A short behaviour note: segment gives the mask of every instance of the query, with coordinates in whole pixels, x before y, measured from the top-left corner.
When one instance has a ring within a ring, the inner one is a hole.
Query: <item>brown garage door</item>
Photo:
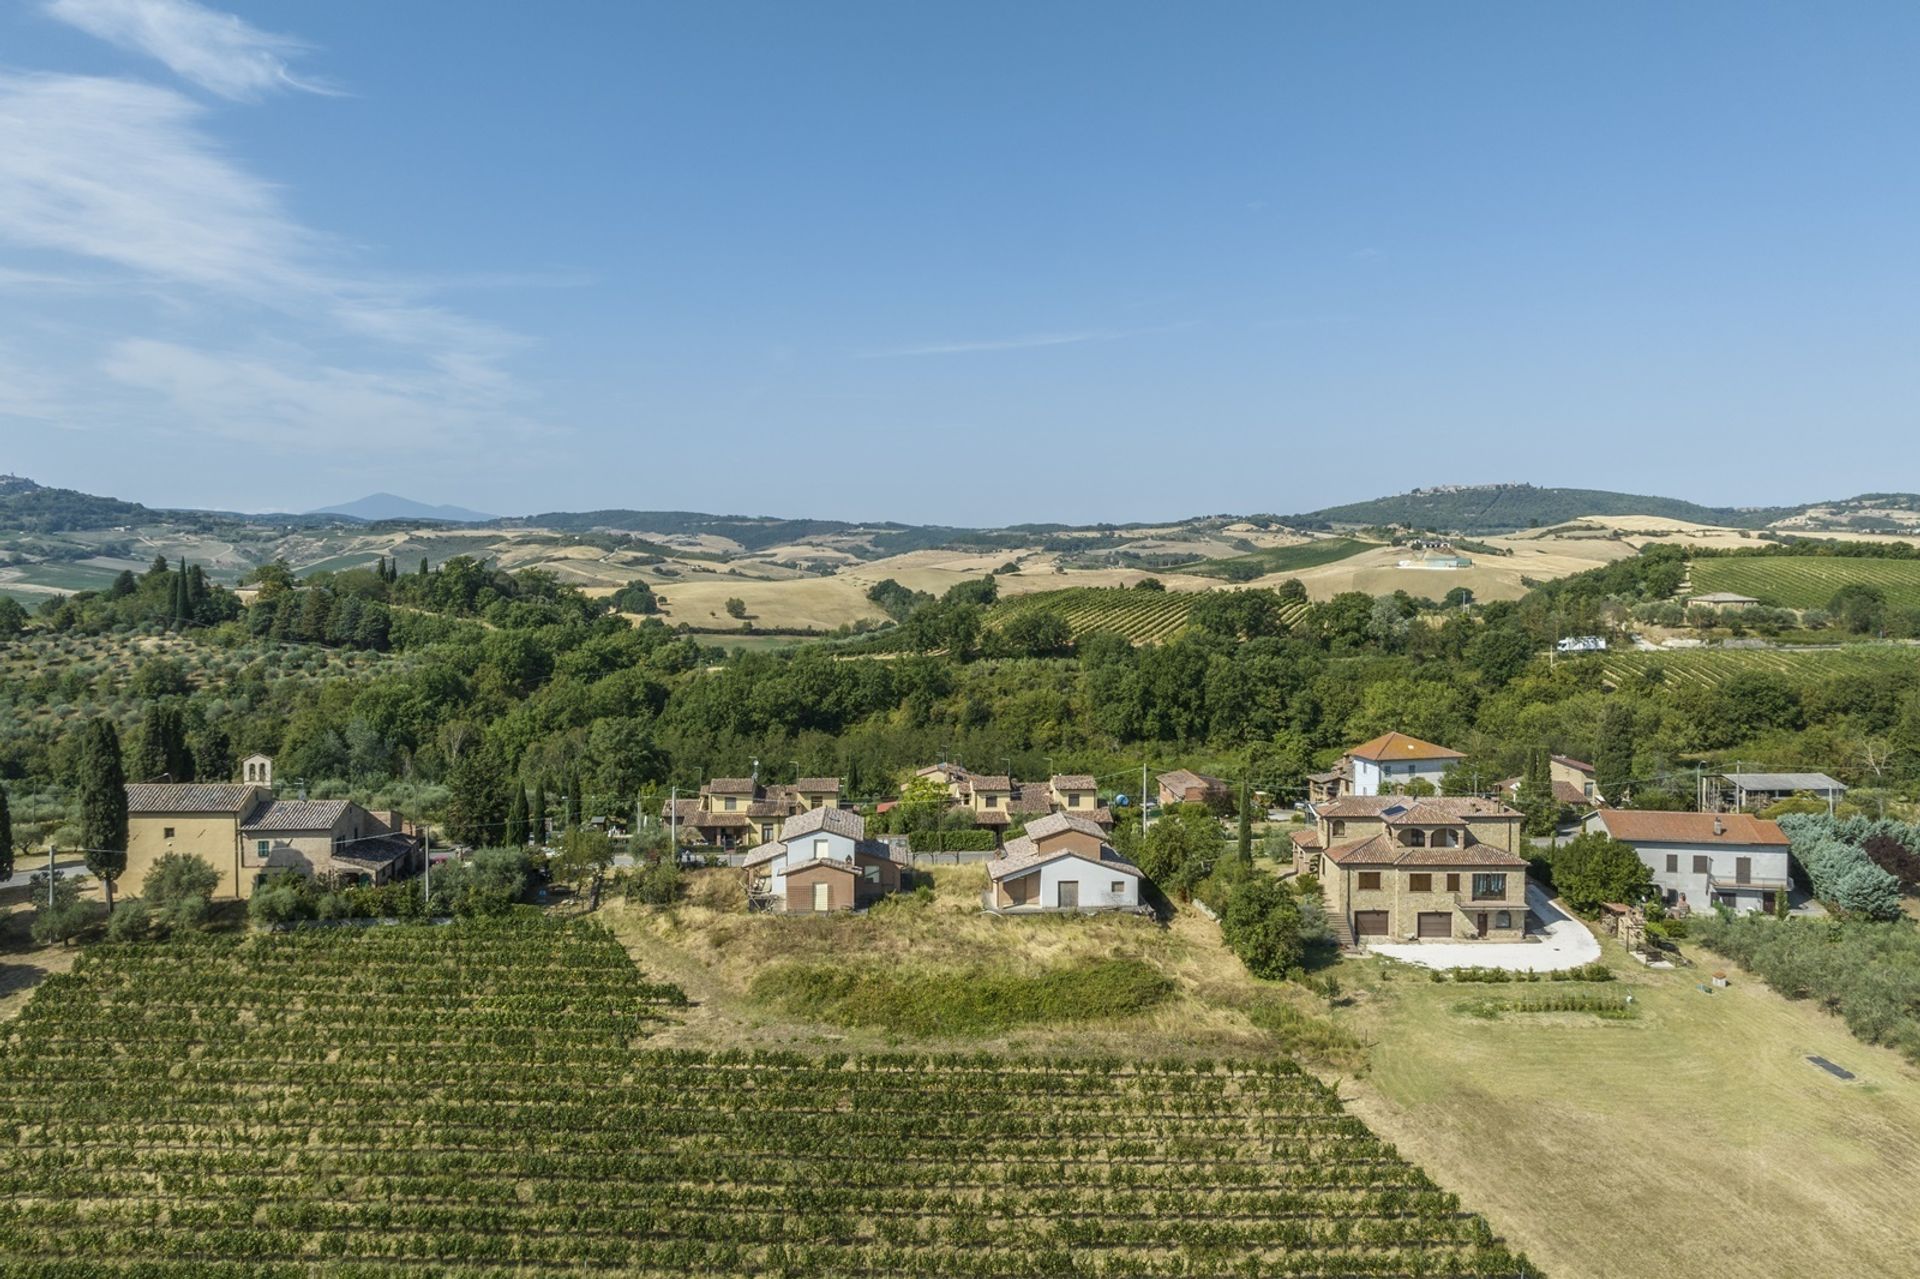
[[[1422,939],[1450,939],[1452,935],[1452,916],[1450,912],[1421,912],[1417,918],[1417,936]]]
[[[1360,911],[1354,913],[1354,925],[1356,936],[1363,937],[1383,937],[1389,935],[1389,913],[1385,911]]]

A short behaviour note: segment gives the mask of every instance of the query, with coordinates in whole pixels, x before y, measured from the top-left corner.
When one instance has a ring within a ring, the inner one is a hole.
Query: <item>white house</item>
[[[983,897],[983,907],[996,912],[1083,911],[1139,908],[1142,872],[1105,842],[1105,832],[1096,822],[1077,815],[1058,813],[1031,822],[1023,835],[1005,843],[998,856],[987,863],[989,886]]]
[[[1460,752],[1397,732],[1388,732],[1348,751],[1343,758],[1348,785],[1341,793],[1364,796],[1390,794],[1416,780],[1425,780],[1438,791],[1445,772],[1465,756]]]
[[[866,840],[863,817],[848,810],[820,806],[786,819],[777,840],[760,845],[745,861],[750,905],[790,913],[825,912],[858,908],[901,888],[901,869],[883,842]]]
[[[1717,903],[1740,913],[1771,907],[1775,892],[1791,888],[1789,841],[1776,822],[1740,814],[1602,809],[1596,812],[1588,825],[1635,849],[1669,906],[1702,909]]]

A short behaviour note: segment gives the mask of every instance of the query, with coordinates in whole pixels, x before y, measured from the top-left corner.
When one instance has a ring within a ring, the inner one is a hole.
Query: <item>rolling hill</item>
[[[386,492],[380,492],[349,502],[319,509],[309,514],[339,516],[368,521],[429,521],[453,523],[486,523],[495,520],[496,516],[453,505],[431,505]]]

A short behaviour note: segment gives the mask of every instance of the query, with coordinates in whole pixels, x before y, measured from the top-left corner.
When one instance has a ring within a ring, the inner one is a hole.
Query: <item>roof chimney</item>
[[[1716,814],[1713,821],[1713,833],[1716,837],[1721,836],[1725,833],[1724,825],[1719,815]]]

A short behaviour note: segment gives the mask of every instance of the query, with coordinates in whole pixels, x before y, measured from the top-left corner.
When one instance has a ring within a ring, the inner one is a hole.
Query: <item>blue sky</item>
[[[0,10],[0,470],[159,504],[301,510],[381,489],[506,513],[619,506],[987,524],[1297,510],[1431,483],[1530,480],[1752,505],[1920,487],[1908,464],[1920,391],[1920,196],[1915,150],[1920,10],[1909,5],[1611,4],[449,3],[197,6],[186,0],[26,0]]]

